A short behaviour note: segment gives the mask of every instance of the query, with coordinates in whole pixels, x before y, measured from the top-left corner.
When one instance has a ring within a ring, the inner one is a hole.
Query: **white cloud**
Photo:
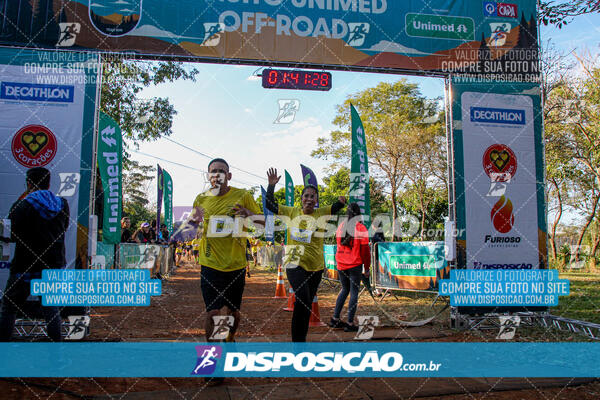
[[[261,77],[256,75],[252,75],[247,78],[248,81],[256,81],[261,80]]]
[[[97,3],[93,3],[92,2],[91,7],[98,8],[105,8],[105,6]]]
[[[123,0],[119,0],[113,3],[114,4],[123,4],[130,5],[130,2]]]
[[[201,40],[204,38],[195,37],[179,36],[171,32],[163,30],[151,25],[142,25],[129,33],[129,35],[137,36],[158,37],[164,37],[174,39],[197,39]]]
[[[383,40],[378,43],[374,45],[369,48],[364,48],[359,50],[366,51],[389,52],[407,54],[411,54],[430,55],[434,53],[430,53],[422,52],[418,50],[404,46],[401,44],[384,40]]]
[[[246,108],[245,107],[244,112],[248,113],[252,113],[253,110],[250,108]]]

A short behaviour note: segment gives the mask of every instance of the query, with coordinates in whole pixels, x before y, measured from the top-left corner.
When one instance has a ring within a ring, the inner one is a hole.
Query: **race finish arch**
[[[458,233],[457,241],[448,238],[446,257],[451,268],[486,269],[529,269],[546,268],[546,239],[543,150],[540,109],[537,16],[536,1],[514,0],[510,2],[452,0],[414,0],[402,1],[380,0],[125,0],[116,2],[112,0],[18,0],[1,3],[0,45],[52,49],[60,56],[75,51],[118,53],[136,58],[242,64],[435,76],[446,78],[446,96],[449,166],[448,170],[450,215]]]

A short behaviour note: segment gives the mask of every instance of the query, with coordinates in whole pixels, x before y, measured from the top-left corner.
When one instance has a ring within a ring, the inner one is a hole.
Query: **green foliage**
[[[421,214],[426,216],[428,208],[427,190],[445,187],[446,157],[444,135],[443,114],[438,112],[437,102],[422,95],[417,85],[409,83],[403,78],[394,83],[382,82],[375,87],[364,90],[348,97],[343,104],[339,105],[333,122],[342,129],[330,132],[329,138],[319,138],[317,148],[310,154],[315,157],[330,160],[330,171],[336,171],[349,165],[351,157],[351,133],[350,104],[354,105],[359,113],[365,130],[370,175],[375,180],[376,195],[371,198],[373,211],[390,210],[395,221],[398,215],[397,206],[400,198],[408,192],[416,192],[419,197]],[[383,201],[382,196],[384,190],[390,194],[389,202]]]
[[[555,1],[541,1],[539,4],[539,15],[538,17],[544,25],[556,25],[559,29],[563,26],[571,22],[574,17],[577,16],[600,11],[600,2],[597,0],[572,0],[564,1],[564,0],[558,3]]]
[[[195,68],[188,70],[183,63],[167,62],[150,62],[126,60],[115,56],[104,56],[103,77],[101,92],[101,110],[113,118],[120,126],[126,143],[132,142],[135,146],[140,141],[152,141],[172,134],[172,123],[176,111],[168,98],[157,97],[146,99],[139,98],[143,89],[151,86],[183,79],[194,81],[198,72]]]
[[[427,188],[423,194],[427,205],[424,214],[421,205],[418,190],[407,190],[399,204],[399,208],[402,214],[406,214],[416,216],[421,222],[424,218],[424,225],[421,230],[420,238],[424,240],[443,240],[444,236],[444,217],[448,217],[448,200],[446,190]]]
[[[177,113],[174,107],[167,98],[156,97],[142,99],[140,96],[144,88],[183,79],[194,81],[198,71],[194,68],[186,68],[183,63],[167,62],[151,62],[127,60],[115,55],[103,55],[101,98],[101,110],[115,120],[122,129],[124,149],[127,149],[132,142],[136,148],[140,142],[153,141],[172,134],[173,117]],[[150,205],[147,196],[147,185],[154,179],[155,173],[154,167],[143,165],[131,160],[128,153],[124,150],[123,159],[123,215],[131,217],[132,229],[138,228],[140,222],[149,221],[155,205]]]

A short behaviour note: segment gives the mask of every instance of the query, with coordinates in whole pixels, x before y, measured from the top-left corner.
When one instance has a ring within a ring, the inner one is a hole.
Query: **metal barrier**
[[[149,270],[152,276],[157,276],[164,277],[169,275],[175,267],[174,254],[172,247],[166,245],[127,243],[121,243],[116,246],[116,251],[115,264],[112,266],[107,263],[106,268],[125,269],[145,269]]]

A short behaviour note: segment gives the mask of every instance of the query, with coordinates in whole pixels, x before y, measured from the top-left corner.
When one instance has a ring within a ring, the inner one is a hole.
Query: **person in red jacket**
[[[331,319],[329,326],[335,328],[343,328],[347,332],[353,332],[358,330],[358,326],[354,322],[354,317],[356,312],[361,276],[363,273],[368,277],[371,260],[370,257],[369,238],[368,231],[362,221],[360,208],[357,203],[349,203],[347,210],[347,221],[341,223],[336,232],[337,248],[336,256],[337,268],[339,272],[339,277],[342,287],[337,299],[333,317]],[[348,321],[347,323],[340,320],[340,314],[349,293],[350,297],[348,308]]]

